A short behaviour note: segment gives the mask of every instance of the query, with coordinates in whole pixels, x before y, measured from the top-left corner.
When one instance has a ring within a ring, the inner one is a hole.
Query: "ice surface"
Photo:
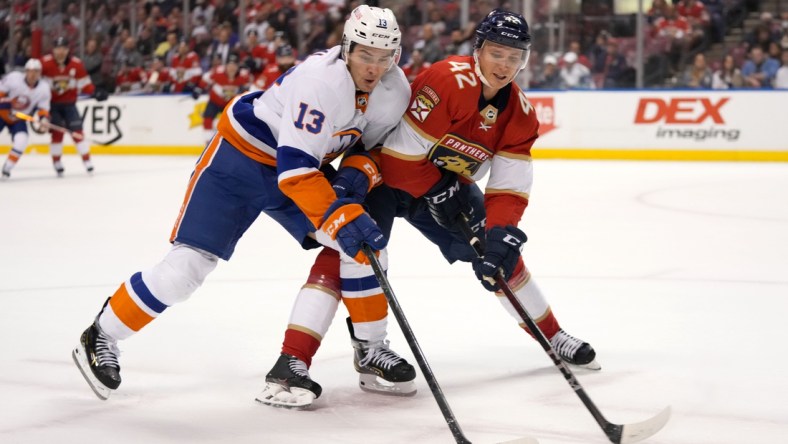
[[[325,388],[313,411],[276,410],[253,402],[265,375],[276,360],[291,306],[316,253],[300,251],[285,231],[263,215],[246,235],[231,261],[221,264],[189,301],[172,308],[138,334],[121,343],[124,384],[107,402],[98,401],[71,361],[70,351],[107,297],[134,272],[154,265],[168,249],[167,241],[195,158],[185,157],[95,156],[96,174],[88,177],[77,156],[65,156],[66,177],[56,179],[48,157],[24,155],[9,180],[0,183],[0,342],[0,442],[7,443],[175,443],[453,443],[453,438],[421,374],[418,379],[419,394],[412,398],[381,397],[359,390],[341,307],[310,372]],[[646,442],[657,444],[774,444],[788,441],[787,325],[788,295],[788,164],[537,161],[532,200],[521,227],[530,235],[523,254],[564,328],[595,345],[602,372],[576,371],[579,381],[606,417],[614,423],[640,422],[672,404],[673,416],[665,429]],[[476,443],[492,443],[531,434],[543,444],[606,443],[606,437],[538,345],[520,330],[491,295],[476,282],[468,264],[446,265],[435,248],[402,221],[396,222],[390,249],[390,282],[466,437]],[[392,315],[389,328],[392,347],[416,364]]]

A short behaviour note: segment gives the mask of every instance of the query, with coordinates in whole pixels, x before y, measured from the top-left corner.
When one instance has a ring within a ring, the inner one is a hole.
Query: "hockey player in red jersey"
[[[183,40],[178,45],[177,52],[172,58],[170,62],[170,78],[172,82],[171,93],[178,93],[191,92],[195,86],[199,83],[200,79],[203,74],[200,62],[199,55],[195,52],[190,50],[187,42]]]
[[[212,137],[214,130],[214,119],[221,114],[228,102],[237,95],[248,90],[250,86],[251,80],[248,70],[240,68],[238,55],[232,54],[228,56],[227,64],[216,67],[204,75],[200,82],[192,91],[192,95],[195,100],[207,89],[209,93],[209,101],[203,113],[203,128],[205,133],[206,143]]]
[[[522,260],[520,251],[527,237],[517,226],[529,201],[532,181],[531,148],[537,138],[538,122],[534,109],[513,79],[527,64],[531,40],[525,20],[521,15],[495,9],[477,26],[474,56],[452,56],[434,64],[417,77],[411,85],[410,104],[400,123],[385,140],[379,161],[383,184],[376,187],[364,170],[377,168],[377,162],[368,153],[346,156],[333,184],[338,196],[363,201],[386,236],[390,234],[394,217],[403,217],[437,247],[450,263],[457,261],[470,262],[477,277],[487,290],[494,291],[507,311],[525,328],[511,304],[491,281],[500,269],[516,295],[564,361],[591,369],[600,369],[591,345],[566,333],[560,325]],[[338,303],[332,303],[331,295],[338,292],[337,254],[325,248],[317,258],[308,280],[293,309],[293,320],[316,310],[333,313]],[[292,321],[286,332],[282,350],[305,360],[312,359],[320,343],[302,334],[304,327]],[[481,260],[457,226],[466,217],[473,231],[485,237],[486,249]],[[386,299],[359,300],[367,311],[382,310]],[[484,193],[474,182],[489,173],[489,178]]]
[[[276,49],[276,63],[268,64],[256,79],[255,84],[256,89],[263,90],[268,89],[279,77],[296,64],[296,59],[294,51],[291,45],[287,44],[283,44]]]
[[[216,133],[197,162],[171,236],[172,247],[160,263],[132,275],[117,288],[82,335],[71,356],[97,397],[105,400],[121,383],[118,341],[131,337],[170,307],[189,298],[221,260],[230,260],[239,239],[263,212],[279,223],[294,239],[304,249],[328,246],[343,258],[337,269],[360,289],[351,296],[358,299],[384,297],[373,276],[358,275],[368,269],[361,247],[365,243],[380,253],[381,260],[385,260],[385,238],[361,205],[349,199],[338,199],[328,178],[336,172],[330,163],[354,145],[377,146],[398,123],[407,106],[409,86],[398,64],[401,35],[392,11],[361,5],[351,13],[348,43],[313,55],[283,76],[269,90],[238,95],[227,106]],[[415,377],[415,368],[389,348],[386,338],[386,306],[382,312],[359,312],[349,305],[355,337],[358,372],[371,373],[383,368],[390,377],[411,382]],[[278,394],[269,384],[276,383],[279,391],[311,402],[321,394],[321,388],[308,374],[308,363],[284,353],[266,377],[266,391],[257,398],[261,403]],[[324,334],[330,321],[322,310],[305,316],[315,335]]]
[[[52,54],[44,56],[42,60],[42,75],[52,87],[51,112],[51,123],[66,128],[71,131],[78,152],[81,156],[85,167],[88,172],[92,172],[94,168],[90,156],[90,147],[84,136],[82,120],[76,106],[76,102],[79,93],[89,94],[98,101],[107,100],[107,91],[95,88],[80,59],[69,55],[68,41],[63,37],[58,37],[55,42]],[[51,130],[50,153],[52,157],[54,167],[58,176],[62,176],[64,170],[61,158],[63,150],[63,139],[65,134],[61,131]]]

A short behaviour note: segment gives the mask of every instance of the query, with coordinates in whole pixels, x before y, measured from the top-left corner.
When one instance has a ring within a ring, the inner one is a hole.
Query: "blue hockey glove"
[[[441,179],[423,196],[431,214],[438,224],[443,227],[449,229],[454,229],[457,222],[463,214],[467,215],[471,213],[472,209],[468,200],[468,188],[461,184],[456,173],[443,170]]]
[[[373,250],[380,251],[387,245],[387,240],[373,219],[365,212],[361,206],[349,199],[337,199],[329,208],[320,229],[321,233],[317,238],[324,244],[335,249],[339,249],[357,262],[364,264],[370,263],[362,250],[363,244],[368,244]],[[331,242],[323,241],[327,235]]]
[[[332,185],[338,198],[348,198],[358,203],[362,203],[368,192],[375,186],[382,182],[382,178],[377,164],[373,155],[367,152],[348,155],[346,154],[341,164],[338,172],[332,181]]]
[[[494,279],[501,270],[504,280],[509,280],[520,258],[523,245],[527,240],[526,234],[515,226],[509,225],[505,227],[494,227],[487,231],[486,238],[486,245],[484,255],[474,260],[472,265],[476,275],[486,289],[490,291],[496,291],[500,289]]]
[[[338,199],[346,198],[358,203],[363,202],[369,188],[369,181],[368,177],[364,172],[352,167],[341,167],[331,183]]]

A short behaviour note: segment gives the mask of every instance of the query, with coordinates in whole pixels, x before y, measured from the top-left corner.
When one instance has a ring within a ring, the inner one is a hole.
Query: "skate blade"
[[[415,395],[417,391],[414,381],[400,382],[393,382],[387,381],[374,375],[361,373],[363,374],[359,374],[359,386],[363,391],[392,396],[401,396],[406,397]]]
[[[110,396],[113,390],[107,387],[98,380],[93,374],[91,370],[85,354],[79,345],[78,347],[73,350],[72,357],[76,365],[84,378],[97,397],[102,400],[107,400]]]
[[[588,370],[597,371],[601,370],[601,366],[594,358],[594,360],[586,364],[581,365],[577,364],[570,364],[578,368],[586,369]]]
[[[259,403],[273,407],[298,410],[304,410],[311,406],[315,398],[315,394],[308,390],[300,388],[292,388],[289,390],[280,384],[272,383],[267,383],[267,385],[255,399]]]

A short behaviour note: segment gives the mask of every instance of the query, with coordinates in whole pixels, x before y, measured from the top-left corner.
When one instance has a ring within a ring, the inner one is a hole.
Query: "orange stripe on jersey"
[[[224,116],[217,124],[217,132],[246,156],[258,162],[271,166],[276,166],[276,159],[256,148],[243,138],[233,127],[230,121],[232,119],[228,116]],[[226,109],[231,108],[233,102],[227,105]]]
[[[387,315],[387,303],[384,295],[383,293],[361,298],[343,298],[343,301],[350,315],[354,322],[372,322],[384,319]]]
[[[175,223],[172,230],[170,238],[170,243],[174,242],[178,230],[180,226],[183,215],[188,205],[196,183],[205,169],[211,162],[222,139],[217,133],[211,140],[207,148],[206,148],[197,164],[188,184],[184,199]]]
[[[353,136],[355,138],[361,137],[361,132],[357,129],[353,128],[351,129],[345,130],[337,132],[333,134],[333,137],[349,136]]]
[[[129,294],[124,282],[111,298],[109,303],[113,311],[123,324],[135,331],[138,331],[153,320],[154,318],[141,309],[132,299]]]
[[[280,190],[293,201],[309,219],[315,228],[319,228],[323,221],[323,218],[330,205],[336,200],[336,194],[322,172],[315,171],[307,174],[295,176],[281,180],[279,183]]]

